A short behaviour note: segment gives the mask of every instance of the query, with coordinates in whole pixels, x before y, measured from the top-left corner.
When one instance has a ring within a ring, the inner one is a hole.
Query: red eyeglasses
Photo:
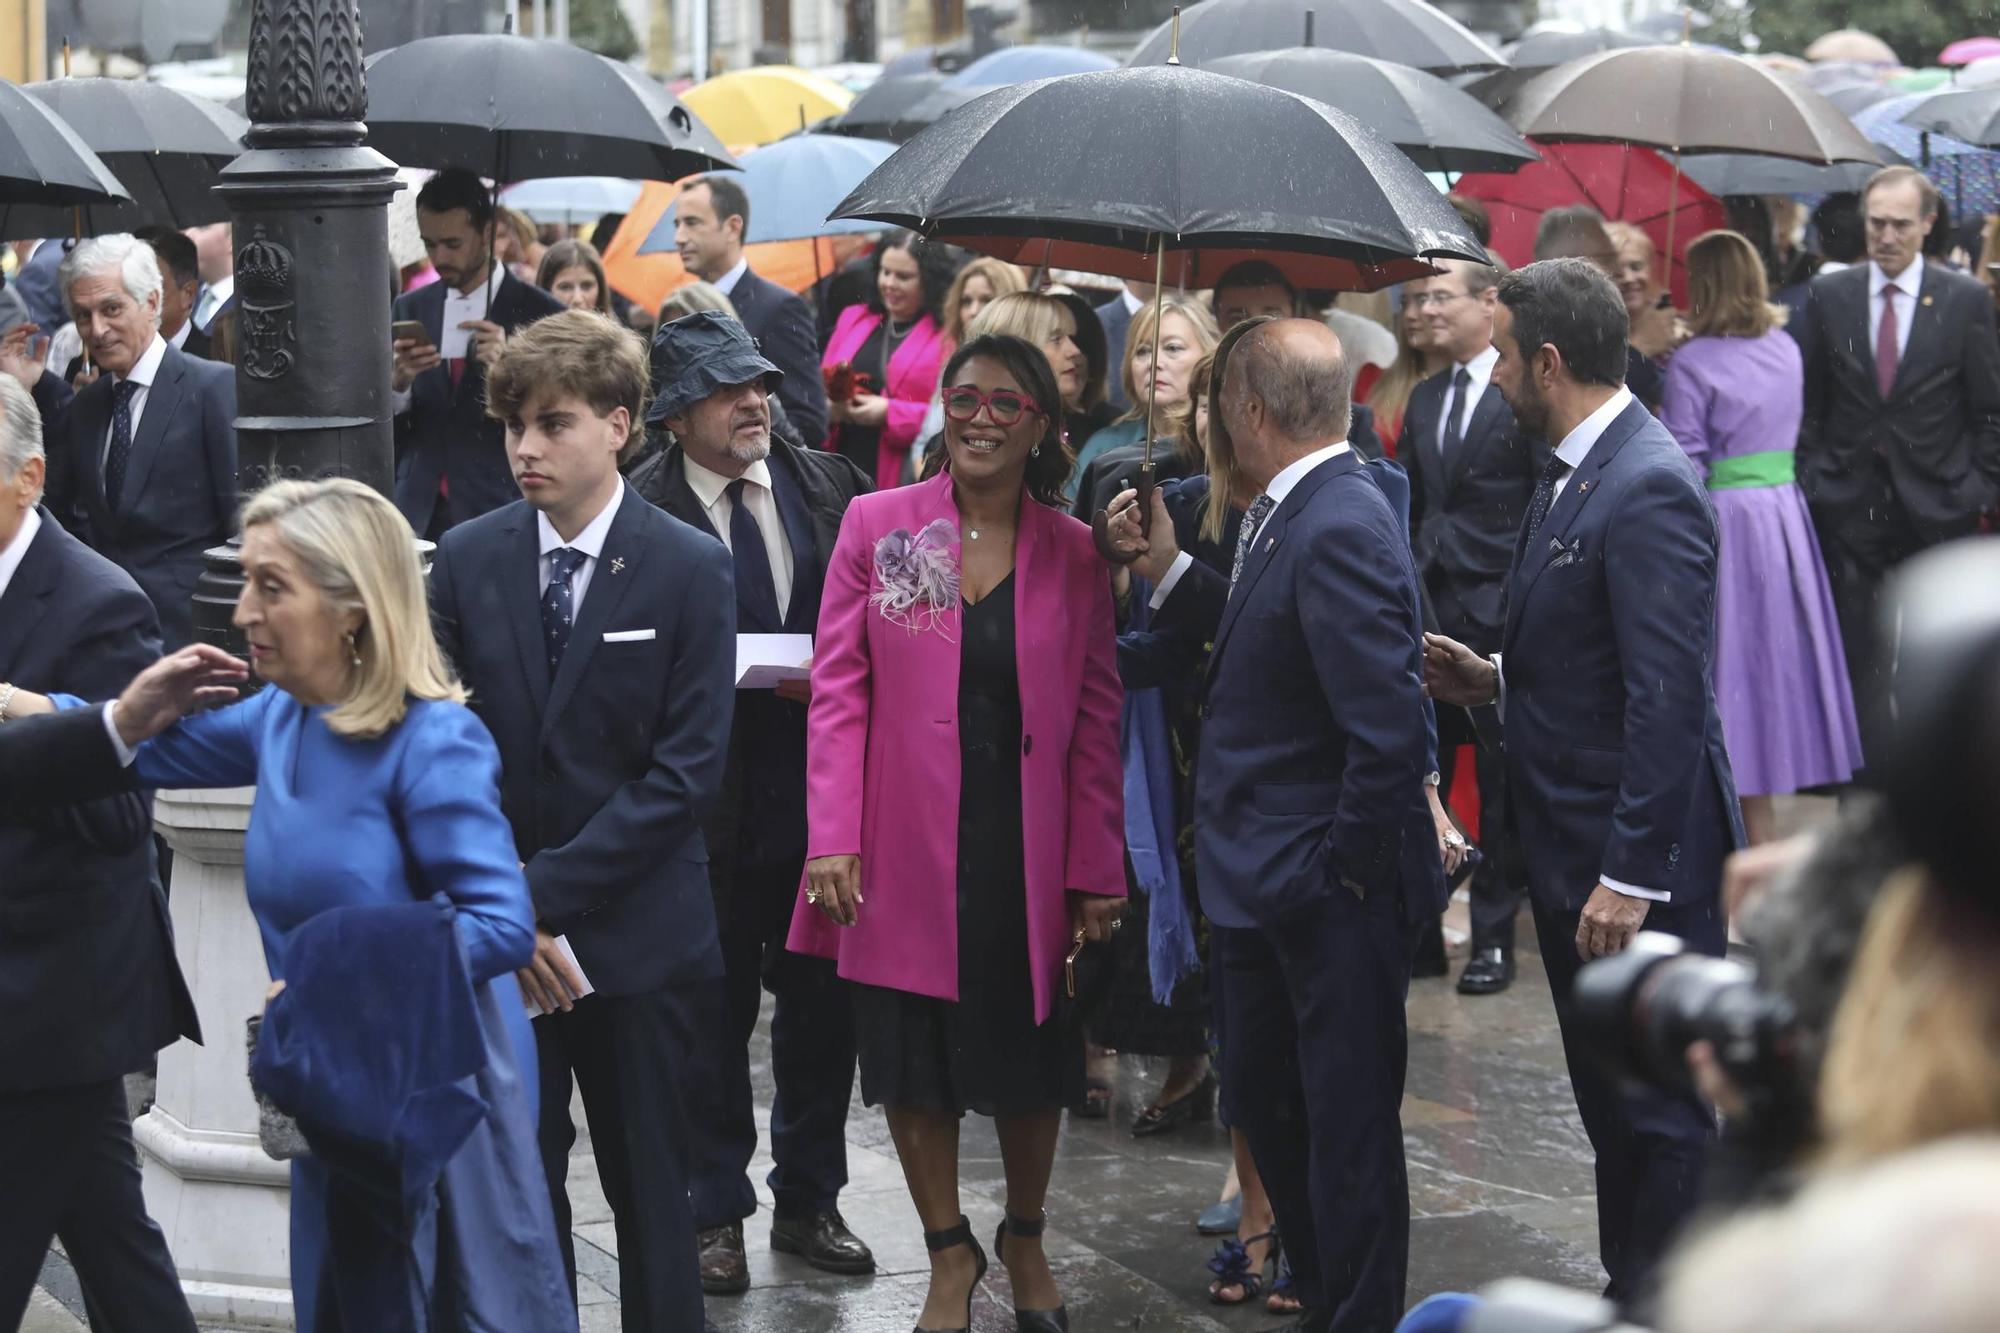
[[[1045,415],[1038,404],[1018,392],[1003,389],[985,393],[972,388],[958,387],[945,390],[942,395],[944,412],[949,419],[962,423],[970,422],[977,416],[982,406],[986,407],[993,423],[1003,426],[1010,426],[1019,422],[1024,414]]]

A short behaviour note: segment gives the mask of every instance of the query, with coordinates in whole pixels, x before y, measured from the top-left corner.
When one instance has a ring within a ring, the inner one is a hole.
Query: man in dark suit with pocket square
[[[76,740],[95,761],[107,794],[87,803],[53,808],[32,802],[27,792],[0,810],[0,998],[8,1017],[0,1029],[0,1179],[7,1182],[6,1207],[0,1210],[0,1327],[14,1328],[22,1319],[52,1238],[59,1238],[85,1286],[94,1327],[194,1331],[163,1235],[147,1215],[122,1078],[183,1035],[199,1039],[199,1027],[175,957],[166,903],[154,871],[150,798],[127,791],[95,708]],[[38,414],[29,393],[10,378],[0,376],[0,732],[11,740],[29,723],[12,720],[17,692],[63,693],[94,701],[111,698],[160,655],[157,620],[148,598],[125,572],[81,544],[36,503],[46,474]],[[47,772],[78,766],[59,752],[45,757]]]
[[[488,408],[505,426],[505,448],[524,500],[452,529],[440,544],[430,579],[438,636],[502,753],[502,805],[512,825],[539,921],[536,958],[520,976],[535,1019],[541,1082],[541,1145],[562,1249],[575,1283],[566,1172],[576,1133],[568,1112],[573,1084],[582,1092],[601,1180],[617,1221],[623,1326],[627,1333],[678,1333],[703,1327],[682,1093],[689,1069],[691,994],[722,974],[702,824],[722,785],[733,705],[735,609],[728,550],[648,503],[620,479],[616,461],[635,436],[647,383],[646,353],[638,336],[589,311],[567,311],[510,338],[488,376]]]
[[[193,637],[191,597],[208,549],[224,544],[236,525],[237,493],[234,369],[184,354],[159,334],[163,279],[153,248],[129,235],[108,235],[81,241],[62,264],[62,290],[99,377],[75,396],[50,443],[49,508],[71,532],[132,576],[154,604],[166,649],[180,648]]]
[[[1512,819],[1523,849],[1539,947],[1551,986],[1578,1109],[1595,1151],[1600,1250],[1613,1299],[1638,1297],[1695,1201],[1714,1118],[1695,1095],[1615,1086],[1583,1043],[1574,1006],[1575,978],[1584,961],[1624,950],[1641,928],[1681,936],[1690,952],[1722,955],[1727,938],[1719,891],[1722,861],[1744,838],[1711,684],[1719,532],[1703,483],[1676,442],[1624,385],[1627,317],[1620,293],[1601,269],[1582,259],[1534,263],[1501,281],[1495,339],[1501,355],[1493,374],[1524,432],[1557,443],[1535,486],[1515,549],[1500,653],[1488,657],[1447,636],[1428,636],[1424,677],[1434,699],[1470,708],[1497,703],[1504,737]]]

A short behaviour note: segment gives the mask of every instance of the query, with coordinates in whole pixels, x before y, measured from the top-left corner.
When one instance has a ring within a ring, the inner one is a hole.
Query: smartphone
[[[397,320],[392,323],[391,330],[392,341],[413,341],[423,346],[431,346],[431,340],[425,326],[418,320]]]

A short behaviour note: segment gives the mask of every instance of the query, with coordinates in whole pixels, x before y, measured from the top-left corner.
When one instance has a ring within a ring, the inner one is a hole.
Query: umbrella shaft
[[[1164,233],[1156,239],[1154,325],[1152,336],[1152,349],[1149,359],[1149,393],[1142,468],[1149,477],[1152,470],[1158,387],[1164,299]],[[1142,515],[1149,514],[1149,510],[1142,509]]]

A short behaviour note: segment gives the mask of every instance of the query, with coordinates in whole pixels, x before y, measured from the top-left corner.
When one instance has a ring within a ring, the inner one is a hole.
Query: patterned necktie
[[[133,443],[132,401],[140,386],[127,378],[114,384],[111,438],[105,466],[105,494],[108,507],[114,511],[119,510]]]
[[[1275,502],[1267,495],[1259,495],[1247,510],[1239,528],[1238,539],[1234,553],[1230,583],[1232,590],[1241,576],[1249,550],[1256,534],[1265,519],[1275,507]]]
[[[1466,400],[1471,380],[1469,370],[1461,365],[1455,372],[1440,444],[1440,452],[1443,459],[1449,461],[1463,441],[1463,418]]]
[[[1899,361],[1897,299],[1901,294],[1898,288],[1892,285],[1883,288],[1883,312],[1878,328],[1875,353],[1877,384],[1882,397],[1885,401],[1892,395],[1896,382]]]
[[[550,578],[541,600],[541,613],[551,678],[557,673],[569,640],[574,618],[574,597],[572,579],[588,558],[584,552],[569,547],[561,547],[549,552]]]
[[[1526,542],[1524,550],[1532,546],[1539,529],[1549,513],[1554,500],[1556,483],[1571,470],[1560,457],[1552,456],[1540,477],[1533,492],[1526,521]]]
[[[773,572],[760,526],[745,504],[745,492],[750,483],[740,478],[727,485],[726,493],[731,503],[730,542],[735,569],[736,598],[743,626],[751,632],[779,632],[783,624],[779,609]]]

